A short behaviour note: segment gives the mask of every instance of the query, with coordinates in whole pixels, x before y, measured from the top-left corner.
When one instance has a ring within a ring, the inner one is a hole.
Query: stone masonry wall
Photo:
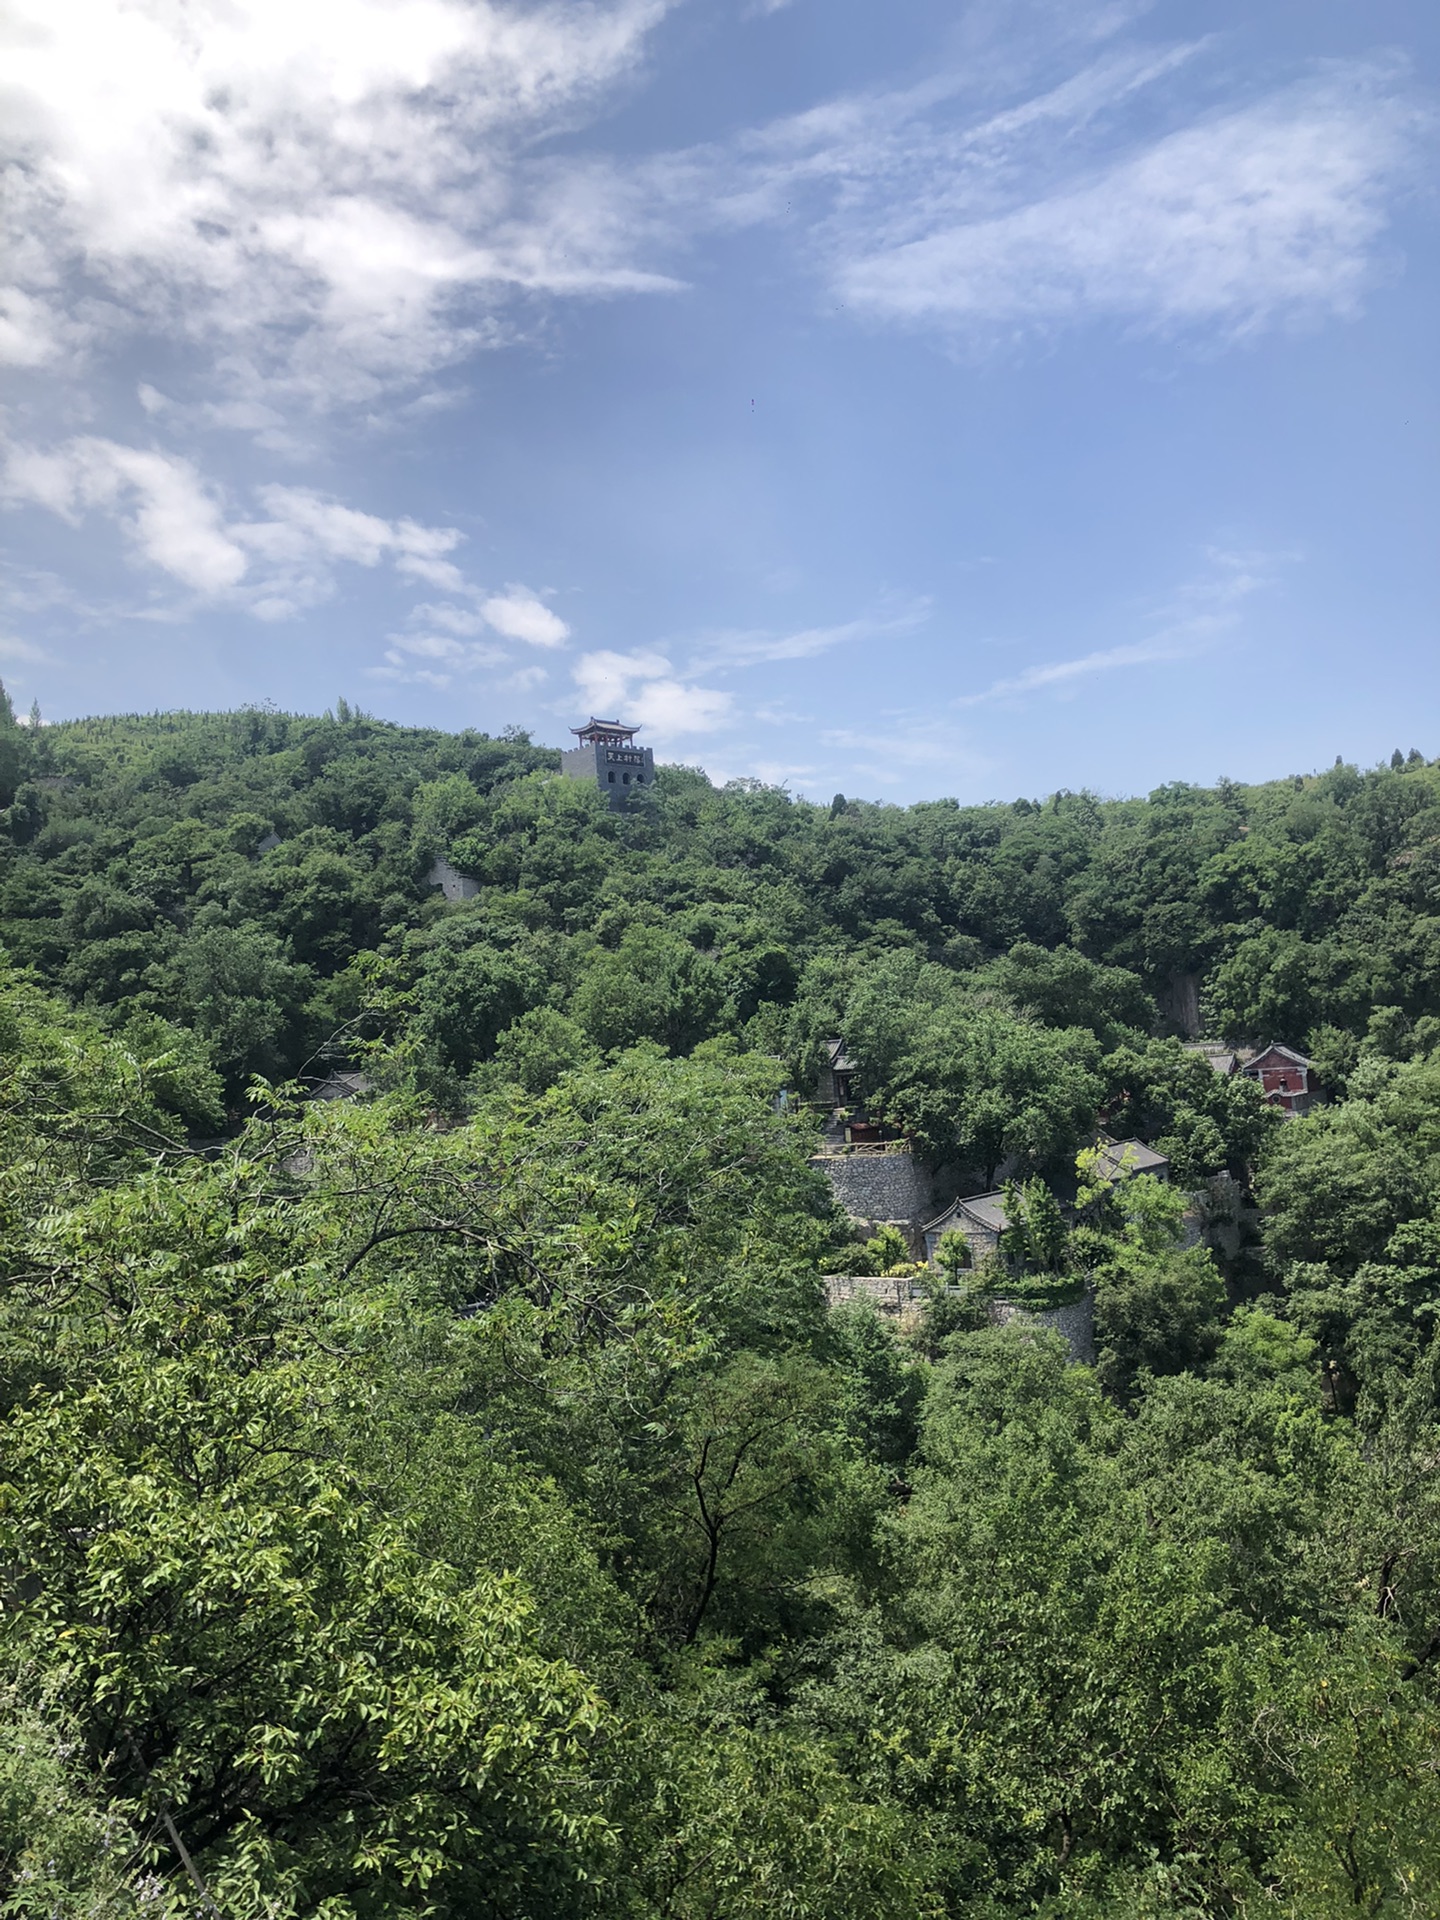
[[[919,1228],[934,1210],[932,1182],[924,1167],[909,1153],[876,1154],[821,1154],[810,1161],[828,1177],[840,1205],[852,1218],[872,1230],[885,1223],[899,1225],[923,1258]]]
[[[998,1298],[990,1302],[988,1312],[992,1324],[1003,1325],[1017,1321],[1053,1329],[1065,1337],[1073,1361],[1093,1364],[1095,1356],[1093,1293],[1088,1292],[1078,1301],[1050,1309],[1031,1308],[1019,1302]]]
[[[1069,1347],[1072,1362],[1095,1363],[1093,1296],[1089,1291],[1081,1300],[1051,1309],[1034,1309],[1015,1301],[998,1298],[988,1303],[988,1317],[994,1326],[1017,1322],[1060,1332]],[[880,1313],[904,1328],[920,1319],[928,1288],[922,1283],[910,1278],[858,1276],[827,1276],[826,1283],[827,1301],[832,1308],[860,1299],[869,1299]]]
[[[826,1287],[828,1305],[835,1307],[860,1299],[870,1299],[881,1313],[898,1317],[903,1323],[919,1316],[926,1297],[926,1287],[912,1279],[891,1277],[848,1276],[826,1276]]]

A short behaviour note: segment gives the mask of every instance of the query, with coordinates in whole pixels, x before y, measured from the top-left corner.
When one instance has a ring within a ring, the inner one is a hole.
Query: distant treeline
[[[672,766],[621,816],[583,783],[552,779],[559,757],[521,734],[443,733],[380,723],[341,704],[321,719],[268,711],[130,716],[31,728],[0,720],[0,928],[12,958],[113,1022],[150,1014],[176,1019],[203,1042],[233,1098],[252,1072],[284,1077],[383,993],[405,1000],[417,1068],[454,1102],[462,1082],[547,1033],[556,1047],[610,1049],[648,1038],[677,1054],[721,1033],[802,1064],[822,1028],[863,1026],[849,1002],[878,976],[929,1005],[956,986],[1053,1028],[1086,1028],[1108,1047],[1120,1036],[1171,1031],[1197,1003],[1207,1032],[1241,1042],[1282,1039],[1309,1051],[1338,1086],[1372,1032],[1394,1053],[1425,1048],[1440,1007],[1440,770],[1414,752],[1365,773],[1348,766],[1260,785],[1165,786],[1144,800],[1102,801],[1084,792],[977,807],[941,800],[904,808],[836,798],[827,808],[745,781],[717,791],[696,771]],[[451,908],[425,880],[438,854],[481,883],[477,900]],[[874,1060],[869,1089],[878,1095],[893,1062]]]

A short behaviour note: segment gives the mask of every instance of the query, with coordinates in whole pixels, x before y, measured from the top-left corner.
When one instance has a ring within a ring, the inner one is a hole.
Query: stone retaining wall
[[[1018,1301],[996,1298],[989,1303],[988,1312],[992,1324],[1004,1325],[1014,1322],[1028,1323],[1058,1331],[1068,1344],[1072,1360],[1089,1365],[1095,1361],[1093,1292],[1088,1290],[1080,1300],[1052,1308],[1035,1308]]]
[[[919,1228],[934,1210],[933,1187],[928,1173],[911,1153],[839,1154],[815,1155],[809,1163],[824,1172],[842,1208],[851,1218],[872,1231],[886,1223],[902,1228],[913,1249],[919,1246]]]
[[[1046,1328],[1060,1333],[1068,1345],[1072,1362],[1093,1365],[1095,1358],[1093,1295],[1089,1290],[1080,1300],[1052,1308],[1034,1308],[1015,1300],[995,1298],[986,1305],[990,1323],[999,1326],[1016,1323]],[[880,1313],[904,1326],[919,1320],[929,1288],[923,1282],[912,1278],[872,1276],[831,1275],[825,1281],[828,1303],[832,1308],[861,1299],[869,1299]]]
[[[918,1315],[924,1303],[926,1290],[923,1284],[913,1279],[875,1276],[834,1275],[825,1277],[828,1303],[832,1308],[859,1299],[870,1299],[881,1313],[907,1320]]]

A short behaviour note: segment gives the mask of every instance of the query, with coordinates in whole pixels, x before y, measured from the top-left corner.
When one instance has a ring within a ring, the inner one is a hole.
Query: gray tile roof
[[[1219,1043],[1209,1042],[1195,1042],[1185,1044],[1184,1051],[1202,1055],[1218,1074],[1227,1075],[1235,1069],[1241,1058],[1240,1053]]]
[[[966,1219],[992,1233],[999,1234],[1004,1232],[1010,1224],[1004,1208],[1002,1192],[994,1191],[988,1193],[959,1198],[937,1217],[926,1224],[922,1230],[927,1233],[953,1225],[961,1225],[962,1231]]]
[[[1126,1175],[1139,1173],[1152,1174],[1161,1170],[1168,1171],[1170,1163],[1167,1157],[1139,1140],[1101,1141],[1101,1152],[1094,1171],[1101,1177],[1111,1182]]]

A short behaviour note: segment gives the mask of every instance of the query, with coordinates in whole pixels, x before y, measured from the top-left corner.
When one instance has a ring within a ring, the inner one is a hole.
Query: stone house
[[[361,1072],[350,1070],[335,1070],[310,1083],[309,1098],[323,1102],[337,1100],[346,1101],[360,1099],[375,1089],[373,1079]]]
[[[1097,1143],[1100,1153],[1094,1168],[1096,1176],[1112,1186],[1120,1180],[1138,1174],[1145,1174],[1168,1184],[1170,1173],[1170,1162],[1167,1157],[1138,1139],[1116,1141],[1102,1135]]]
[[[1249,1049],[1231,1048],[1222,1042],[1198,1041],[1186,1044],[1184,1051],[1202,1057],[1219,1076],[1225,1077],[1238,1070],[1241,1065],[1251,1057]]]
[[[956,1199],[940,1214],[922,1227],[926,1258],[935,1265],[940,1238],[947,1232],[957,1230],[964,1235],[970,1250],[970,1265],[977,1265],[999,1250],[1002,1235],[1010,1225],[1004,1206],[1004,1193],[994,1191]]]
[[[858,1073],[857,1063],[849,1056],[843,1039],[833,1038],[823,1042],[823,1058],[817,1081],[816,1102],[823,1107],[832,1109],[851,1106],[855,1102]]]
[[[930,1174],[901,1141],[886,1148],[852,1148],[828,1144],[809,1163],[824,1174],[840,1206],[857,1228],[872,1234],[884,1225],[900,1230],[915,1257],[924,1257],[921,1223],[937,1204]]]

